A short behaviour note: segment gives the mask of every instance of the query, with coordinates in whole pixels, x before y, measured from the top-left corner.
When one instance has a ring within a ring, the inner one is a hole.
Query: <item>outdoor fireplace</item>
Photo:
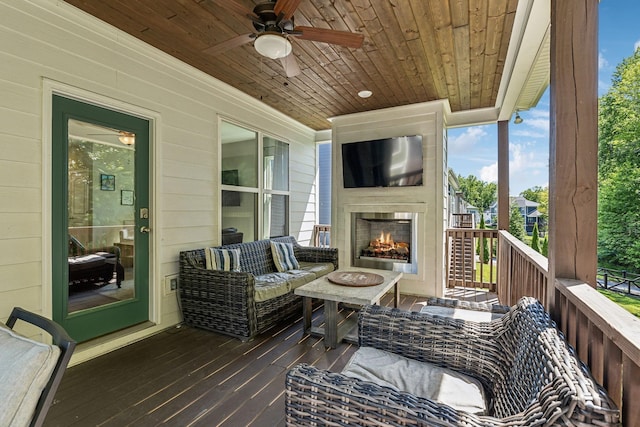
[[[416,220],[416,213],[391,212],[389,213],[352,213],[352,265],[361,267],[400,271],[411,273],[417,273],[417,266],[415,262]]]

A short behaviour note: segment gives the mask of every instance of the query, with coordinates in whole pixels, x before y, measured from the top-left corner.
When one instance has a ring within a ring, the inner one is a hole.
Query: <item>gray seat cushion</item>
[[[302,270],[313,273],[317,279],[318,278],[334,271],[334,264],[330,262],[299,262],[299,269]]]
[[[456,319],[460,319],[468,321],[483,322],[488,322],[503,317],[504,313],[498,313],[487,311],[471,310],[452,307],[434,306],[426,305],[419,311],[422,313],[427,313],[431,315],[436,315],[444,317],[448,317]]]
[[[344,375],[371,382],[448,405],[455,409],[479,415],[486,415],[488,406],[484,389],[479,381],[469,376],[435,365],[406,358],[402,356],[370,347],[361,347],[354,354],[342,372]]]
[[[60,354],[60,350],[57,346],[40,343],[24,337],[7,328],[0,326],[0,397],[0,426],[28,426],[33,416],[38,401],[54,369]]]

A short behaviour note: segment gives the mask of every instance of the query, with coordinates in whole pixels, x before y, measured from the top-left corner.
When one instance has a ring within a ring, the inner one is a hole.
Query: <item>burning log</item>
[[[404,242],[395,243],[390,233],[385,234],[383,231],[379,238],[370,241],[368,247],[362,250],[361,256],[379,258],[392,259],[396,259],[404,261],[409,261],[409,244]]]

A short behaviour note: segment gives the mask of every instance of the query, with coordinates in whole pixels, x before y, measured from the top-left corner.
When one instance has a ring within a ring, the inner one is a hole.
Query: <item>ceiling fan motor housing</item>
[[[276,15],[274,10],[275,2],[266,2],[256,5],[252,12],[260,18],[260,21],[252,20],[253,26],[256,31],[260,33],[263,32],[276,32],[281,34],[285,34],[293,30],[294,26],[292,16],[290,20],[286,20],[281,16]]]

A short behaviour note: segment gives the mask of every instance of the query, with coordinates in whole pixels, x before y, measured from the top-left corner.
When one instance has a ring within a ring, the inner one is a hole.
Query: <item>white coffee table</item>
[[[379,303],[380,299],[394,286],[394,307],[398,307],[399,299],[398,282],[403,276],[402,272],[361,268],[351,268],[349,269],[339,269],[340,272],[355,271],[374,273],[383,277],[384,281],[380,285],[359,287],[339,285],[331,282],[324,276],[295,289],[294,293],[303,297],[303,333],[324,337],[326,347],[334,349],[353,327],[353,323],[346,322],[338,328],[338,303],[340,302],[362,306],[362,305]],[[312,298],[324,300],[324,328],[312,326]]]

